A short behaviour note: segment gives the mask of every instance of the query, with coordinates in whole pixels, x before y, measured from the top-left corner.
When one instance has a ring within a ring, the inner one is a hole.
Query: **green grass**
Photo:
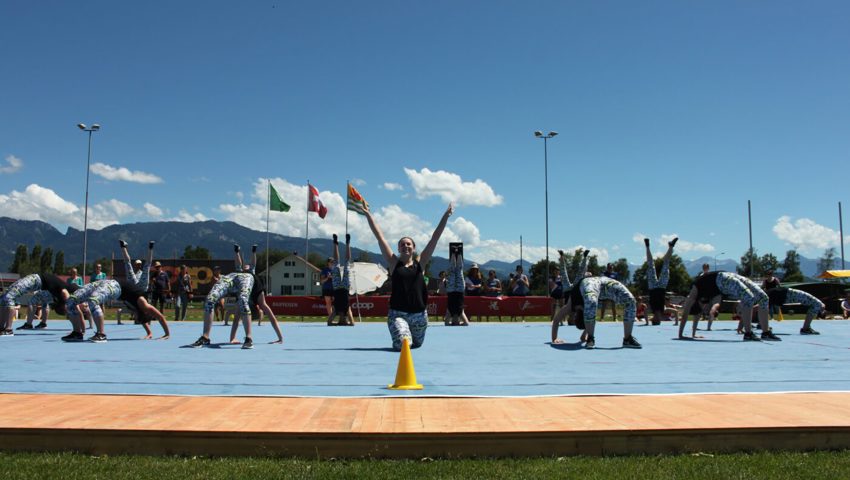
[[[60,478],[65,479],[163,479],[300,478],[334,479],[347,478],[404,479],[435,478],[487,479],[510,478],[542,479],[546,478],[613,479],[648,478],[681,479],[827,479],[850,478],[850,451],[834,452],[729,454],[719,455],[702,454],[667,456],[642,456],[595,458],[587,457],[570,457],[523,459],[411,460],[401,461],[379,460],[320,460],[260,458],[203,458],[193,457],[93,456],[69,453],[0,453],[0,479]]]

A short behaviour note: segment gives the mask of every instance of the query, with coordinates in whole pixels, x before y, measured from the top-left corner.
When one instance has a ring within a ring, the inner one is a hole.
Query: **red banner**
[[[511,316],[515,317],[532,316],[550,316],[552,298],[539,296],[530,297],[466,297],[464,303],[467,316]],[[276,315],[297,316],[326,316],[327,312],[323,297],[314,296],[267,296],[266,301]],[[360,296],[359,304],[353,296],[349,304],[356,315],[358,307],[361,315],[371,317],[381,317],[386,316],[388,312],[389,296]],[[437,315],[441,317],[445,314],[447,302],[447,296],[429,296],[428,309],[429,315]]]

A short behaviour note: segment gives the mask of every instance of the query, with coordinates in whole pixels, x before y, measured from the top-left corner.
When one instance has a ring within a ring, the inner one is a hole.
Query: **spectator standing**
[[[467,296],[480,296],[482,292],[483,279],[478,264],[473,263],[464,281],[465,286],[464,293]]]
[[[491,297],[499,297],[502,293],[502,285],[501,280],[497,278],[495,270],[488,270],[488,277],[486,280],[484,289],[485,291],[484,295]]]
[[[186,265],[181,265],[179,271],[175,284],[175,321],[180,321],[185,320],[186,312],[188,304],[192,297],[193,292],[191,275],[188,272]]]
[[[95,270],[90,277],[90,283],[93,282],[101,280],[105,280],[108,276],[102,270],[102,265],[100,264],[96,264],[95,266]]]
[[[83,282],[82,276],[80,277],[76,268],[71,268],[70,271],[69,277],[67,281],[69,285],[75,285],[82,288]]]
[[[171,289],[170,280],[167,272],[163,271],[161,263],[158,261],[153,262],[154,272],[151,278],[151,286],[150,290],[152,293],[151,304],[160,311],[163,310],[167,297],[170,293]]]
[[[762,288],[766,293],[771,290],[776,289],[780,287],[780,281],[774,274],[774,270],[767,270],[765,273],[765,277],[762,284]],[[778,313],[782,305],[781,303],[770,302],[769,320],[774,320],[774,315]]]
[[[527,276],[523,272],[523,268],[521,265],[517,265],[515,273],[511,280],[509,288],[512,296],[527,296],[530,292],[530,284]]]
[[[333,257],[329,257],[326,262],[326,266],[320,271],[320,280],[322,287],[322,295],[325,303],[328,316],[330,316],[333,312],[334,289],[333,282],[333,270],[335,266],[335,262]]]

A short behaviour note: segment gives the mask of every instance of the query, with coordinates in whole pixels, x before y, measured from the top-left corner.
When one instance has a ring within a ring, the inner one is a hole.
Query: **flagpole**
[[[347,181],[346,196],[346,207],[345,226],[345,230],[346,236],[348,233],[348,200],[350,185],[350,181]]]
[[[270,246],[269,226],[270,222],[270,209],[271,207],[270,202],[271,186],[270,179],[268,179],[267,198],[267,228],[266,263],[266,292],[268,293],[270,286],[269,260]],[[254,267],[256,268],[256,264]]]
[[[306,288],[307,287],[308,265],[307,265],[309,254],[309,223],[310,201],[310,189],[311,185],[308,179],[308,193],[307,212],[306,216],[307,218],[306,222],[305,243],[305,291],[304,295],[308,295],[309,293]]]

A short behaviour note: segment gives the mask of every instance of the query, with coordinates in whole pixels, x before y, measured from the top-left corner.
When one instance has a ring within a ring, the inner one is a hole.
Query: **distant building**
[[[309,263],[304,258],[297,255],[291,255],[269,267],[269,284],[267,288],[268,295],[290,295],[301,296],[306,295],[313,296],[321,296],[320,274],[321,269]],[[265,278],[265,272],[258,275]]]

